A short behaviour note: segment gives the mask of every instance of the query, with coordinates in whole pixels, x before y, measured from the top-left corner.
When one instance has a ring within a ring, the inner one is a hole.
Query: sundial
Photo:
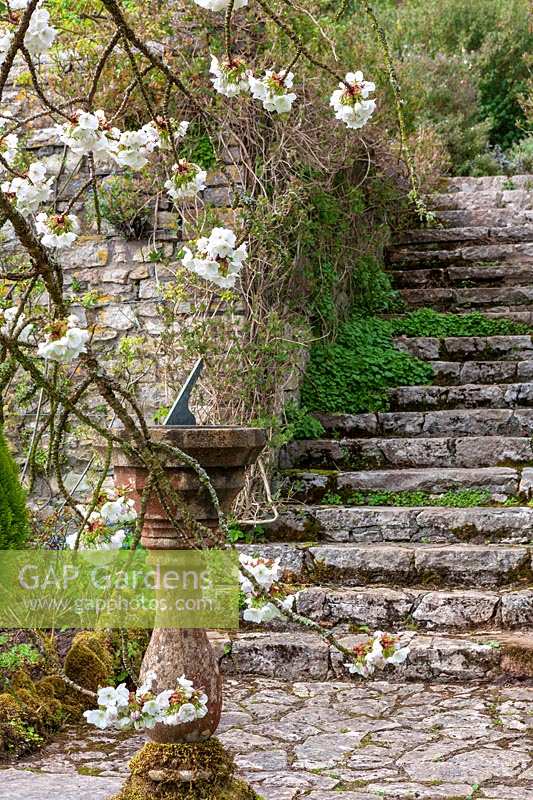
[[[203,370],[204,364],[203,359],[201,358],[196,362],[187,379],[182,387],[178,396],[164,421],[164,426],[195,426],[197,422],[195,417],[189,408],[189,403],[192,392]]]

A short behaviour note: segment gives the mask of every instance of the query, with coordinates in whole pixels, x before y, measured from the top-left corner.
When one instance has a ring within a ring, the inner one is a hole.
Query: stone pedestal
[[[205,631],[155,628],[141,668],[141,680],[152,670],[158,675],[152,690],[157,693],[174,686],[177,678],[183,674],[208,695],[208,715],[203,719],[177,726],[158,725],[147,734],[153,741],[133,759],[131,777],[119,800],[142,800],[146,797],[177,798],[223,798],[229,800],[251,800],[256,796],[246,785],[234,780],[232,761],[217,740],[211,739],[219,724],[222,707],[222,683],[219,667]],[[265,431],[258,429],[219,427],[158,427],[151,429],[152,438],[175,446],[194,458],[205,469],[215,489],[223,511],[228,511],[244,483],[246,467],[254,463],[266,443]],[[148,504],[142,534],[142,544],[149,550],[184,549],[213,546],[220,540],[217,515],[209,494],[194,469],[176,460],[167,462],[165,469],[168,479],[194,519],[213,531],[213,535],[201,542],[192,534],[180,509],[172,509],[181,530],[176,530],[155,493]],[[147,478],[147,469],[141,464],[132,463],[118,450],[114,455],[115,483],[117,487],[130,487],[138,508]]]

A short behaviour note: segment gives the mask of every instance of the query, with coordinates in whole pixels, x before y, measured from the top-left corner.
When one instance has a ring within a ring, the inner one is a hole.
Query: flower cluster
[[[336,112],[335,117],[346,124],[347,128],[356,129],[362,128],[367,123],[377,107],[375,101],[369,98],[369,94],[375,91],[375,84],[364,80],[362,71],[358,71],[354,73],[346,73],[345,82],[339,83],[339,88],[332,93],[330,100],[330,104]]]
[[[156,148],[160,146],[160,138],[158,130],[153,123],[148,123],[140,129],[136,131],[126,131],[121,133],[116,151],[111,152],[112,156],[120,166],[136,170],[142,169],[148,162],[148,157]]]
[[[79,550],[117,550],[122,548],[127,537],[127,532],[124,528],[132,525],[137,518],[134,500],[123,495],[104,493],[99,498],[99,508],[95,508],[90,514],[85,528],[79,542]],[[74,549],[78,538],[77,532],[67,536],[65,541],[68,548]],[[78,506],[78,510],[86,517],[87,511],[86,506]]]
[[[61,363],[68,363],[74,360],[82,353],[86,352],[86,345],[90,337],[89,331],[81,328],[79,319],[75,315],[71,315],[65,320],[56,320],[49,324],[47,332],[46,340],[38,345],[38,357]]]
[[[372,640],[354,647],[354,661],[345,663],[345,666],[351,674],[357,674],[363,677],[370,677],[378,669],[382,669],[388,664],[399,665],[405,662],[409,653],[409,646],[402,647],[397,638],[377,630]]]
[[[177,679],[175,688],[162,691],[156,695],[152,690],[157,677],[155,672],[148,672],[142,686],[135,692],[130,692],[124,683],[116,687],[103,687],[97,693],[98,709],[86,711],[83,715],[88,723],[101,729],[114,728],[120,730],[141,730],[154,728],[156,724],[179,725],[188,723],[206,716],[208,712],[208,697],[203,691],[194,688],[194,684],[183,675]]]
[[[207,173],[199,165],[180,159],[178,163],[173,165],[171,178],[166,181],[164,185],[168,193],[173,200],[177,200],[194,197],[198,193],[206,188],[206,183]]]
[[[56,130],[61,141],[69,147],[74,154],[80,157],[92,154],[96,161],[104,161],[109,160],[118,147],[118,142],[121,135],[120,130],[111,126],[107,121],[104,110],[98,110],[93,113],[77,110],[73,115],[71,122],[58,126]]]
[[[243,92],[249,91],[250,83],[249,84],[250,73],[244,60],[238,57],[234,57],[230,60],[226,59],[221,61],[215,56],[211,55],[210,73],[214,76],[211,81],[216,92],[227,97],[234,97]]]
[[[210,73],[214,76],[211,80],[214,88],[218,93],[228,97],[234,97],[249,90],[253,98],[261,101],[265,110],[281,114],[290,113],[297,94],[287,91],[293,87],[294,74],[286,70],[279,72],[267,70],[262,78],[256,78],[247,67],[243,59],[236,57],[229,59],[220,60],[212,54],[211,58]]]
[[[6,163],[11,167],[16,160],[18,155],[19,137],[13,133],[2,136],[0,139],[0,153]],[[0,131],[5,127],[5,120],[0,120]],[[0,166],[0,172],[4,169],[3,163]]]
[[[33,162],[28,169],[27,177],[23,178],[18,176],[9,181],[2,182],[1,188],[2,192],[15,198],[17,210],[24,216],[28,216],[36,212],[41,204],[48,201],[52,194],[52,189],[53,177],[46,179],[46,166],[40,162]]]
[[[226,11],[230,4],[230,0],[194,0],[202,8],[216,12],[222,11]],[[248,5],[248,0],[234,0],[233,9],[237,10]]]
[[[272,70],[267,70],[262,78],[257,79],[252,76],[249,77],[250,90],[254,99],[261,100],[264,109],[271,112],[276,112],[280,114],[289,113],[296,98],[296,94],[286,91],[292,88],[294,76],[292,72],[283,71],[278,74]]]
[[[247,256],[247,247],[245,242],[236,248],[236,236],[230,229],[214,227],[209,237],[202,237],[196,241],[194,254],[190,247],[185,247],[182,252],[181,259],[185,268],[214,283],[221,288],[233,288]]]
[[[46,53],[53,43],[57,35],[57,31],[54,27],[50,25],[50,13],[45,9],[38,7],[32,15],[27,31],[24,38],[24,44],[31,55],[36,56]]]
[[[15,334],[17,339],[23,342],[28,342],[31,333],[33,329],[33,324],[26,322],[26,318],[24,313],[18,313],[20,309],[16,306],[0,309],[0,333],[7,336]],[[13,324],[17,318],[16,328],[13,330]]]
[[[45,213],[40,213],[36,219],[36,227],[37,233],[41,235],[41,242],[46,247],[61,249],[69,248],[77,240],[80,226],[77,216],[70,214],[68,215],[56,214],[49,215]]]
[[[265,599],[261,592],[270,593],[276,589],[276,583],[281,579],[280,559],[253,558],[241,553],[240,563],[253,577],[260,588],[256,589],[252,581],[241,572],[239,576],[241,590],[245,596],[246,608],[242,614],[245,621],[257,623],[269,622],[277,618],[283,618],[283,613],[272,603]],[[295,596],[290,595],[281,600],[284,609],[291,610],[294,604]]]

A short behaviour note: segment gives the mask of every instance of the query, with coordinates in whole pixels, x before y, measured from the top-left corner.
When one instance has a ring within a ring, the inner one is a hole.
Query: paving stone
[[[2,800],[48,800],[52,796],[67,800],[79,800],[84,797],[89,797],[93,800],[107,800],[111,794],[118,792],[122,784],[122,780],[81,775],[77,774],[71,775],[52,774],[42,773],[38,774],[15,768],[0,771]]]

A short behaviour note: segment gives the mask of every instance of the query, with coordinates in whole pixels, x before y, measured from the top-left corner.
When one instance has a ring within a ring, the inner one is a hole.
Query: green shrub
[[[357,315],[341,326],[334,342],[315,345],[312,349],[302,388],[302,404],[311,411],[322,411],[352,413],[386,410],[388,406],[388,389],[394,386],[431,383],[433,372],[429,364],[397,350],[393,346],[389,322],[373,318],[366,319]]]
[[[105,178],[100,184],[97,191],[101,216],[127,238],[132,240],[146,238],[152,229],[153,219],[153,211],[147,198],[146,189],[141,178],[135,177],[129,173]]]
[[[522,140],[513,146],[508,153],[509,165],[509,171],[513,174],[524,174],[533,173],[533,135]]]
[[[0,549],[21,549],[29,538],[29,525],[26,504],[26,497],[19,481],[18,470],[9,450],[2,431],[0,427]]]
[[[286,422],[286,431],[287,441],[298,440],[317,439],[322,437],[325,433],[325,429],[319,420],[311,415],[305,406],[300,406],[293,401],[286,404],[284,411]]]

